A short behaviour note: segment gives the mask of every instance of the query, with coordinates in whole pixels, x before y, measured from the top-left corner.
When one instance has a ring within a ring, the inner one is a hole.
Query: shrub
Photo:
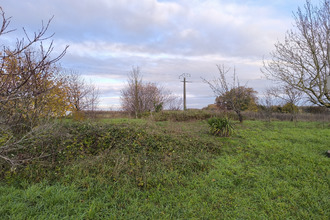
[[[85,118],[85,113],[82,111],[76,111],[72,113],[72,116],[75,121],[83,121]]]
[[[221,113],[216,113],[211,111],[201,110],[189,110],[185,111],[165,111],[159,112],[154,115],[154,120],[157,121],[176,121],[180,122],[184,121],[188,121],[203,120],[213,117],[218,114],[223,114]]]
[[[190,172],[202,172],[211,167],[211,163],[205,161],[220,152],[217,144],[206,140],[199,140],[199,137],[191,137],[191,133],[176,135],[167,132],[162,129],[154,131],[155,127],[149,127],[144,125],[120,123],[116,124],[87,121],[75,121],[71,120],[51,126],[41,128],[38,134],[23,140],[20,144],[27,147],[13,152],[13,156],[22,162],[12,169],[11,164],[0,158],[0,181],[19,184],[22,180],[30,182],[37,182],[45,180],[52,182],[62,180],[67,183],[77,178],[82,179],[89,175],[103,181],[130,182],[135,183],[139,187],[155,187],[166,181],[159,173],[175,170],[185,176]],[[7,141],[6,137],[0,139],[0,143]],[[203,148],[203,155],[198,153]]]
[[[282,108],[282,112],[286,113],[290,113],[294,114],[298,113],[299,110],[297,106],[292,103],[286,103]]]
[[[208,121],[207,121],[210,127],[210,132],[214,135],[220,136],[223,137],[227,137],[231,136],[234,132],[234,128],[232,123],[229,118],[225,117],[222,118],[215,117],[208,119]]]

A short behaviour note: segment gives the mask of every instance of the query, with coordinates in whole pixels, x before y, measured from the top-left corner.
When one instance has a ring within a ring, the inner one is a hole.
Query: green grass
[[[211,136],[206,121],[182,122],[155,122],[140,120],[128,120],[116,119],[102,122],[109,124],[124,124],[129,127],[134,127],[137,137],[120,131],[125,137],[120,147],[108,149],[94,155],[86,155],[81,159],[66,161],[56,179],[46,176],[35,182],[29,178],[24,179],[14,178],[0,182],[0,215],[2,219],[211,219],[329,219],[330,184],[329,159],[324,153],[330,149],[330,125],[310,122],[273,122],[269,125],[258,121],[247,121],[240,125],[236,124],[236,134],[229,138]]]

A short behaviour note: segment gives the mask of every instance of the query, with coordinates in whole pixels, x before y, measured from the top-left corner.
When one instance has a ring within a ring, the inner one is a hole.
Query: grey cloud
[[[100,0],[96,1],[78,0],[67,1],[63,0],[54,1],[46,0],[37,0],[23,1],[13,0],[11,4],[15,4],[16,10],[12,10],[13,5],[7,7],[14,17],[34,31],[40,24],[40,20],[48,18],[52,15],[56,15],[51,28],[56,34],[56,38],[66,39],[70,41],[79,41],[83,40],[104,41],[136,45],[142,45],[149,52],[179,53],[185,55],[207,54],[254,55],[262,56],[264,46],[277,39],[269,34],[265,25],[273,26],[272,29],[280,27],[274,25],[274,19],[267,16],[268,10],[261,7],[230,4],[223,1],[219,2],[213,1],[181,1],[168,3],[160,3],[154,0],[127,1],[112,1]],[[19,13],[20,9],[27,13]]]
[[[146,81],[160,82],[177,94],[182,94],[182,86],[178,76],[184,72],[192,74],[189,93],[192,99],[191,105],[203,107],[209,102],[213,103],[212,92],[205,84],[201,83],[200,77],[210,78],[217,75],[216,64],[225,64],[230,67],[236,66],[240,79],[252,85],[258,87],[257,81],[260,77],[260,71],[262,56],[267,54],[272,50],[274,42],[282,37],[291,24],[290,19],[291,13],[275,7],[282,7],[288,4],[292,7],[297,4],[297,0],[292,3],[282,0],[268,2],[259,0],[255,1],[235,0],[237,1],[193,0],[161,1],[150,0],[93,0],[24,0],[12,0],[1,3],[8,16],[12,16],[12,26],[16,28],[25,27],[30,31],[38,30],[42,19],[46,20],[53,15],[55,16],[48,33],[55,32],[55,53],[67,44],[71,45],[62,62],[63,67],[76,69],[87,77],[93,76],[98,77],[112,78],[123,83],[132,66],[140,66]],[[119,91],[122,85],[114,83],[112,87],[99,83],[104,99],[113,102],[118,101]]]

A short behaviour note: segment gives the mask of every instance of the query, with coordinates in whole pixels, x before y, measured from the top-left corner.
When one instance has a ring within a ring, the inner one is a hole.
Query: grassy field
[[[57,164],[46,170],[46,161],[41,162],[43,167],[39,164],[31,164],[19,173],[5,175],[0,183],[0,219],[222,219],[330,219],[330,173],[329,169],[330,159],[325,155],[325,151],[330,150],[330,124],[310,122],[273,122],[269,124],[258,121],[247,121],[242,124],[236,124],[236,133],[228,138],[211,136],[206,121],[177,122],[157,122],[145,120],[121,119],[112,120],[108,119],[96,124],[86,122],[81,124],[67,125],[68,139],[62,140],[63,148],[57,158]]]

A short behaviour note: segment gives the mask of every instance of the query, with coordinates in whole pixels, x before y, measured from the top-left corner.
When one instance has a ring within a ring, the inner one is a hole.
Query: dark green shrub
[[[297,106],[292,103],[286,103],[282,108],[282,112],[286,113],[290,113],[295,114],[299,112],[299,110]]]
[[[214,135],[220,136],[223,137],[227,137],[231,136],[234,132],[234,128],[232,123],[229,118],[225,117],[222,118],[215,117],[208,119],[208,121],[207,121],[210,127],[210,132]]]
[[[154,103],[155,111],[156,112],[161,112],[163,109],[163,102],[160,103],[156,104],[158,103]]]

